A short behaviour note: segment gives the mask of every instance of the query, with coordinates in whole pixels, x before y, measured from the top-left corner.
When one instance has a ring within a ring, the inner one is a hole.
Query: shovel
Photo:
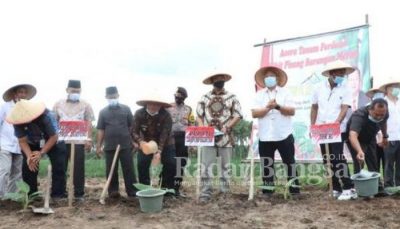
[[[52,179],[51,178],[52,174],[51,169],[52,169],[51,165],[48,165],[47,185],[46,188],[45,192],[45,196],[44,207],[42,208],[32,208],[32,209],[34,213],[43,214],[52,214],[55,212],[49,207],[50,191],[50,184]]]

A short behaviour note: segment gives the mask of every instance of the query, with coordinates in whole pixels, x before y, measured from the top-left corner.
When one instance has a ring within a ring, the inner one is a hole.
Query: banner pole
[[[330,157],[329,146],[326,142],[325,147],[325,154],[327,163],[326,165],[328,174],[327,181],[328,179],[329,189],[329,196],[333,198],[333,188],[332,175],[331,162]]]

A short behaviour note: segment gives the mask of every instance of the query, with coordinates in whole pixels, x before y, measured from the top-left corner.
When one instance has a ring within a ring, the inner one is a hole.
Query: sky
[[[105,99],[105,88],[109,86],[118,86],[121,103],[129,105],[133,111],[139,108],[135,103],[150,93],[157,93],[171,103],[177,87],[182,86],[188,90],[189,97],[186,102],[194,109],[201,96],[211,89],[211,86],[202,84],[202,80],[213,73],[224,72],[231,74],[233,79],[225,84],[225,88],[238,96],[246,119],[251,120],[250,109],[254,95],[254,74],[260,66],[262,48],[252,46],[265,40],[271,41],[337,30],[365,24],[365,15],[369,14],[370,37],[371,73],[377,86],[391,79],[400,79],[396,66],[400,47],[397,43],[400,39],[397,24],[400,20],[395,1],[354,1],[346,0],[324,1],[309,0],[297,1],[282,0],[278,1],[254,1],[212,0],[193,1],[189,0],[103,1],[70,0],[66,1],[51,0],[47,1],[4,1],[0,0],[0,94],[11,86],[21,83],[32,83],[38,90],[35,100],[44,101],[50,109],[58,99],[66,98],[66,90],[68,79],[79,79],[82,83],[82,98],[91,103],[96,115],[107,103]]]

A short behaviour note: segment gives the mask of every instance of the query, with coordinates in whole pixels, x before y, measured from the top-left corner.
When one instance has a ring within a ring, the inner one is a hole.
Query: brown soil
[[[246,188],[234,188],[232,194],[215,194],[211,202],[204,205],[198,205],[194,198],[194,190],[184,187],[184,193],[189,194],[188,198],[180,198],[176,199],[169,197],[165,198],[163,212],[152,214],[147,214],[140,212],[139,200],[128,200],[124,198],[113,200],[107,200],[106,206],[100,205],[98,201],[101,191],[101,185],[104,181],[91,178],[87,183],[87,197],[85,203],[76,205],[72,208],[68,208],[66,201],[50,204],[56,214],[48,215],[36,215],[30,212],[20,212],[18,204],[8,201],[0,201],[0,228],[75,228],[79,229],[90,228],[218,228],[350,228],[400,228],[400,197],[390,197],[367,199],[362,199],[342,202],[334,200],[330,200],[325,191],[313,188],[306,189],[298,200],[284,200],[282,196],[277,194],[270,199],[263,199],[258,192],[253,201],[248,201]],[[35,206],[40,207],[43,203],[38,201]]]

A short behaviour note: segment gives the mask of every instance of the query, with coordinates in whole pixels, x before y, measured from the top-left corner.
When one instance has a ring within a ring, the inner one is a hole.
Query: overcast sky
[[[400,80],[397,61],[400,51],[398,25],[400,18],[394,1],[352,1],[346,0],[324,1],[289,1],[285,0],[275,1],[219,1],[215,0],[189,1],[150,1],[98,1],[73,0],[63,1],[52,0],[46,1],[23,1],[13,0],[0,2],[0,89],[1,93],[14,84],[23,83],[30,83],[37,87],[38,93],[35,99],[44,101],[50,109],[58,99],[66,97],[65,89],[68,79],[81,79],[83,88],[82,97],[91,103],[97,116],[100,109],[106,105],[105,94],[105,86],[118,86],[122,102],[131,106],[133,111],[137,109],[135,102],[149,91],[157,90],[166,100],[173,101],[173,95],[178,85],[188,89],[189,95],[187,102],[194,108],[202,95],[212,88],[204,85],[200,82],[210,74],[219,71],[226,72],[232,75],[233,79],[225,85],[228,90],[238,95],[247,119],[251,119],[249,110],[254,93],[254,74],[260,65],[261,49],[252,46],[262,42],[265,37],[269,41],[332,31],[365,24],[365,14],[369,14],[370,24],[370,37],[371,71],[377,86],[392,76]]]

